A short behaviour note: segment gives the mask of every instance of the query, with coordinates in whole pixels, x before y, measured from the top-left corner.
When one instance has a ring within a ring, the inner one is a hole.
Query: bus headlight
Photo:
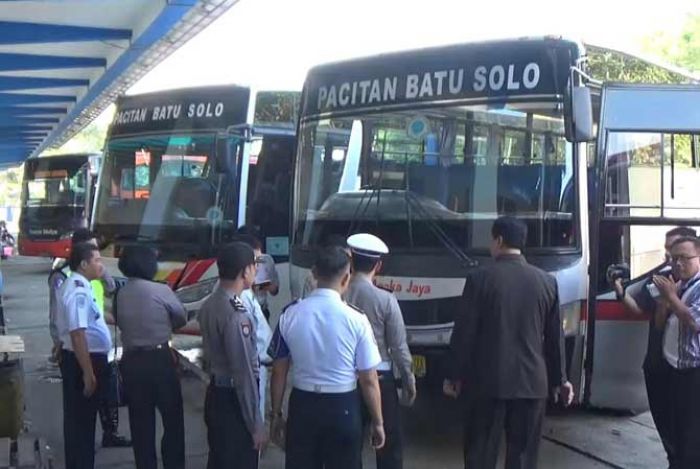
[[[581,317],[581,301],[577,301],[572,303],[569,303],[560,307],[560,314],[562,321],[562,325],[565,336],[573,336],[578,334]]]
[[[212,293],[219,279],[209,279],[190,286],[184,287],[179,289],[175,292],[177,297],[183,304],[194,303],[202,300]]]

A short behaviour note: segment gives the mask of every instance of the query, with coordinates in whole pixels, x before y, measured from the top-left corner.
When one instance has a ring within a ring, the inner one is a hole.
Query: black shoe
[[[132,446],[132,442],[128,439],[116,433],[111,434],[103,434],[102,443],[102,448],[123,448]]]

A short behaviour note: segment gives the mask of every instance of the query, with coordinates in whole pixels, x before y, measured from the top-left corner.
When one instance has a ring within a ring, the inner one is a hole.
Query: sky
[[[187,86],[234,83],[264,89],[301,90],[307,69],[317,64],[385,52],[488,39],[551,35],[558,35],[632,52],[641,52],[641,38],[657,31],[676,31],[682,27],[688,13],[700,13],[700,0],[665,0],[662,4],[635,0],[589,0],[585,2],[541,0],[344,0],[241,0],[230,10],[150,72],[129,90],[130,94]]]

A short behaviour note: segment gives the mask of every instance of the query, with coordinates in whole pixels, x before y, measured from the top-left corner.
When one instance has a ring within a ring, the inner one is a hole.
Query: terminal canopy
[[[80,130],[147,72],[232,6],[238,0],[164,0],[158,1],[128,0],[90,0],[34,1],[19,0],[3,2],[0,11],[0,167],[19,164],[28,157],[40,154],[45,148],[62,144]]]

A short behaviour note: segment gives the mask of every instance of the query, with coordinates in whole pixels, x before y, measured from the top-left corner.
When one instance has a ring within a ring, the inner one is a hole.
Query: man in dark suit
[[[540,436],[547,398],[552,390],[567,406],[573,401],[573,388],[566,378],[563,343],[563,333],[559,311],[558,289],[554,277],[526,262],[521,252],[527,237],[527,226],[521,221],[507,216],[494,221],[490,251],[495,263],[476,270],[467,278],[464,294],[465,309],[457,312],[451,343],[452,376],[444,382],[444,393],[456,398],[464,391],[468,410],[465,417],[465,465],[469,468],[488,469],[496,467],[501,436],[505,429],[507,445],[505,469],[536,469]]]

